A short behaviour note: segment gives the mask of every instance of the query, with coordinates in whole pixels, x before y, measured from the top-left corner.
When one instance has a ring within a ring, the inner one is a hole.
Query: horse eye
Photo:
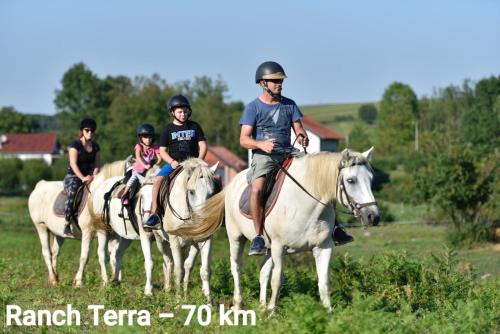
[[[352,184],[356,183],[355,182],[353,178],[348,178],[347,181],[348,183]]]
[[[189,195],[193,196],[194,194],[195,196],[195,191],[192,189],[191,189],[188,191]]]

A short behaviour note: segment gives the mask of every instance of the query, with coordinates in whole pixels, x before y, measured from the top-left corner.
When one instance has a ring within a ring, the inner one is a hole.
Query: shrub
[[[2,159],[0,157],[0,191],[5,192],[10,192],[14,191],[19,188],[20,182],[19,171],[22,170],[23,163],[20,159],[16,158],[12,158]]]
[[[31,191],[39,180],[50,180],[52,175],[51,169],[43,160],[35,159],[24,161],[24,166],[20,173],[21,182],[23,186],[26,190]]]

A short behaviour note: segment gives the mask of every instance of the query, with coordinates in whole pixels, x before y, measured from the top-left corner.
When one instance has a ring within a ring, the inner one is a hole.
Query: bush
[[[37,182],[41,180],[50,180],[52,175],[51,168],[43,160],[39,159],[33,159],[24,161],[24,166],[20,173],[20,178],[23,188],[29,191],[33,189]]]
[[[6,193],[10,193],[14,191],[19,188],[20,182],[19,171],[22,170],[23,163],[20,159],[16,158],[12,158],[2,159],[0,157],[0,191]]]

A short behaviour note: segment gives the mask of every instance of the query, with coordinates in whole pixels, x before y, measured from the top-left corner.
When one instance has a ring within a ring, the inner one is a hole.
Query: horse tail
[[[167,231],[168,233],[196,241],[200,241],[205,240],[214,234],[222,224],[225,212],[225,191],[223,190],[209,199],[192,213],[193,221],[182,225],[178,228],[172,231]]]
[[[91,219],[92,224],[95,229],[110,232],[110,228],[105,222],[102,215],[100,214],[95,213],[93,203],[93,199],[91,196],[88,200],[88,208]]]

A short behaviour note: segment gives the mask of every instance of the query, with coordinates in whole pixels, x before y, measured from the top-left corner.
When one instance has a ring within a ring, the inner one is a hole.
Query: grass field
[[[196,268],[192,276],[191,289],[187,300],[178,300],[173,293],[162,292],[160,255],[155,251],[155,296],[148,298],[143,296],[144,271],[140,244],[135,242],[125,255],[124,281],[120,284],[101,287],[95,245],[84,278],[83,288],[72,287],[72,279],[77,270],[80,242],[71,240],[64,244],[59,261],[60,285],[54,288],[48,286],[46,269],[40,253],[39,241],[28,215],[25,198],[11,198],[1,197],[0,202],[0,318],[2,325],[0,332],[95,332],[132,333],[139,332],[158,333],[175,331],[179,333],[204,332],[245,332],[308,333],[339,333],[343,332],[366,333],[394,332],[399,333],[430,333],[453,332],[497,333],[500,329],[500,263],[499,250],[493,244],[474,249],[453,251],[445,247],[446,227],[421,225],[417,221],[425,208],[393,208],[397,219],[415,212],[415,217],[409,217],[404,223],[392,224],[367,229],[353,228],[349,230],[356,238],[355,242],[335,249],[331,269],[331,294],[335,309],[332,314],[326,313],[319,302],[312,256],[308,253],[292,255],[286,259],[284,284],[280,293],[279,308],[273,318],[258,310],[258,269],[260,259],[245,256],[242,278],[243,293],[247,309],[256,311],[256,327],[234,326],[219,326],[219,305],[229,306],[232,298],[232,280],[228,258],[228,245],[223,228],[215,237],[211,280],[213,295],[212,320],[208,326],[198,324],[195,317],[188,326],[183,326],[189,312],[178,308],[180,304],[203,305],[203,297],[200,290],[200,279]],[[65,309],[67,304],[80,311],[83,319],[92,319],[87,306],[93,304],[104,304],[106,309],[147,310],[151,313],[151,326],[124,326],[106,327],[101,323],[97,326],[83,324],[79,327],[5,327],[5,309],[9,303],[32,309]],[[175,319],[161,319],[157,316],[162,312],[174,312]]]
[[[359,120],[358,115],[358,110],[361,105],[365,103],[346,103],[342,104],[311,105],[299,106],[304,114],[313,118],[331,129],[339,132],[344,135],[348,134],[357,120]],[[365,102],[373,104],[378,108],[380,104],[377,102]],[[368,124],[366,128],[369,128]]]

